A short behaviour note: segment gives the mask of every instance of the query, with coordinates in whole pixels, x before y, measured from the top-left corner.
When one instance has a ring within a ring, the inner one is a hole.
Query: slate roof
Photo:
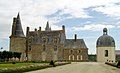
[[[64,30],[55,30],[51,31],[30,31],[29,34],[29,38],[31,35],[34,39],[38,39],[38,42],[41,43],[42,43],[42,39],[44,38],[48,38],[49,39],[49,43],[54,42],[52,41],[56,38],[59,38],[60,42],[60,43],[64,43],[65,39],[66,39],[65,34],[66,33],[62,31]]]
[[[65,44],[65,48],[69,48],[67,49],[72,48],[87,48],[87,45],[86,47],[85,43],[83,39],[76,39],[76,42],[75,39],[66,39]]]
[[[96,46],[103,47],[115,47],[115,42],[113,38],[114,37],[109,36],[107,33],[107,28],[104,28],[103,31],[103,35],[98,38],[97,41]]]
[[[14,32],[15,31],[14,35],[20,37],[25,37],[25,35],[24,35],[22,27],[20,17],[18,12],[18,14],[16,20],[15,28]]]

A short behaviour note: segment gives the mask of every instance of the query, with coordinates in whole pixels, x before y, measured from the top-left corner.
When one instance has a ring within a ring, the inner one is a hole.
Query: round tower
[[[108,31],[107,28],[104,28],[103,31],[103,35],[98,38],[96,43],[96,47],[97,51],[96,49],[97,53],[97,61],[100,62],[108,62],[106,61],[111,62],[115,62],[115,42],[113,38],[114,37],[112,37],[108,35]]]

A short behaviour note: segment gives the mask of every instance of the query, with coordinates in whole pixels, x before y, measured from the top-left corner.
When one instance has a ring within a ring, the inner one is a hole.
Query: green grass
[[[0,68],[14,68],[22,66],[26,66],[38,64],[44,64],[42,63],[18,63],[14,64],[10,63],[11,64],[0,64]]]
[[[38,64],[47,64],[49,65],[35,67],[31,68],[22,69],[18,70],[20,69],[14,70],[12,70],[0,71],[0,73],[21,73],[31,71],[42,69],[52,67],[54,66],[50,65],[49,64],[49,63],[42,62],[36,63],[38,62],[32,63],[34,62],[21,62],[23,63],[19,63],[13,64],[12,63],[6,64],[0,64],[0,68],[14,68],[24,66],[26,66]],[[65,64],[56,64],[56,66],[58,66],[65,65]],[[70,64],[71,63],[66,63],[66,64]]]

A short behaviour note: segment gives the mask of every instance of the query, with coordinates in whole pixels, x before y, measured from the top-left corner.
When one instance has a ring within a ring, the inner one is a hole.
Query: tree
[[[19,52],[17,52],[17,57],[20,61],[21,55],[21,53]]]

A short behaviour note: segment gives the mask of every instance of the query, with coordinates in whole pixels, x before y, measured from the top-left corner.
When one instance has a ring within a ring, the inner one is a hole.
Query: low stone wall
[[[105,62],[105,64],[110,65],[115,67],[120,68],[120,61],[118,62],[114,62],[116,63],[110,62]]]

